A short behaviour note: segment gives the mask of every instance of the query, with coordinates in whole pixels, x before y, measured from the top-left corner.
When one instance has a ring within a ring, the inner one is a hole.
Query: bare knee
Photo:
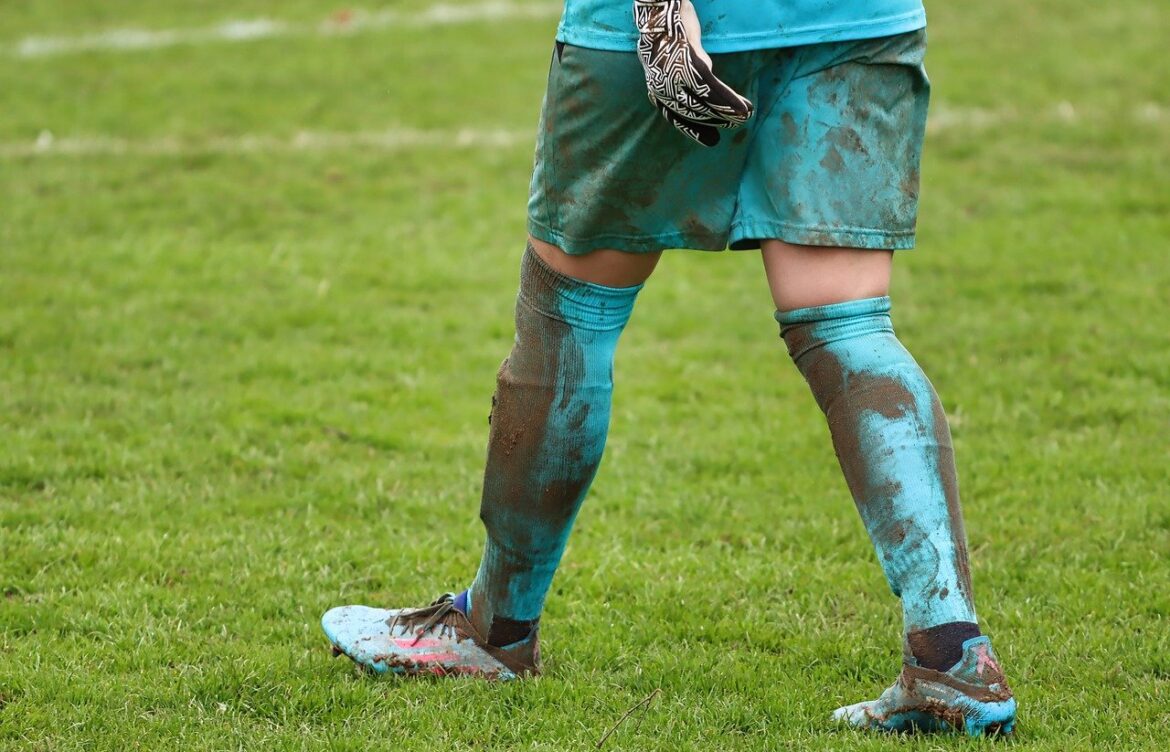
[[[769,285],[776,308],[783,311],[888,295],[893,254],[889,251],[851,248],[800,246],[777,240],[765,240],[762,244],[762,256]]]
[[[567,276],[591,283],[613,287],[631,287],[643,283],[653,272],[661,256],[661,251],[649,253],[635,253],[609,249],[599,249],[580,255],[569,255],[556,246],[529,236],[529,243],[534,252],[551,268]]]

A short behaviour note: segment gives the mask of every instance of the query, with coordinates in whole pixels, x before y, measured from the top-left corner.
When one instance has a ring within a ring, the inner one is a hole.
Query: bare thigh
[[[661,256],[661,251],[650,253],[635,253],[605,249],[597,250],[581,255],[569,255],[556,246],[529,236],[529,243],[540,258],[553,269],[567,276],[591,283],[613,287],[630,287],[643,283],[653,272]]]
[[[764,267],[776,310],[785,311],[886,295],[889,291],[893,255],[892,251],[849,248],[801,246],[770,238],[761,244]]]

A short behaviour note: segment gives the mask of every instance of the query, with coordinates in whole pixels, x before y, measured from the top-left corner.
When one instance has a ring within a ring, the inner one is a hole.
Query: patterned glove
[[[634,0],[635,21],[639,32],[638,52],[645,74],[650,100],[674,127],[703,146],[714,146],[719,140],[718,128],[735,128],[746,122],[753,112],[753,105],[713,75],[711,60],[700,44],[701,28],[691,0]]]

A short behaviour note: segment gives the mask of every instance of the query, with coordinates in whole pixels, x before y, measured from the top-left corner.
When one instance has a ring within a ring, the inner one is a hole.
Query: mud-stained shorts
[[[541,118],[529,204],[529,232],[575,255],[604,247],[638,253],[673,248],[712,250],[757,248],[761,239],[777,238],[793,244],[881,249],[913,248],[919,188],[919,169],[930,88],[923,64],[927,36],[923,30],[890,37],[714,55],[715,73],[755,103],[757,113],[739,130],[723,131],[720,144],[707,150],[675,131],[648,102],[642,69],[635,53],[601,51],[559,44],[554,52]]]

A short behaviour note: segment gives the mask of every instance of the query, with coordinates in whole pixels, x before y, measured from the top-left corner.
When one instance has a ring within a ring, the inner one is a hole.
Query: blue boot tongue
[[[470,607],[469,600],[469,591],[465,589],[465,590],[456,595],[453,602],[454,608],[460,611],[466,616],[469,614]]]

